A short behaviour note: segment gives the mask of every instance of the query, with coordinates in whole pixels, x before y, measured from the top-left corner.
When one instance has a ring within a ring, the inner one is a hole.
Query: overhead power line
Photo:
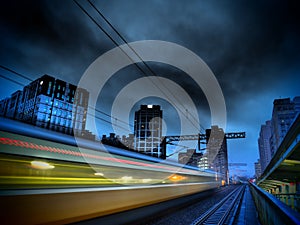
[[[118,118],[112,116],[107,113],[104,112],[93,107],[89,106],[88,107],[96,111],[97,112],[98,112],[115,120],[119,121],[124,124],[128,125],[128,126],[132,127],[134,126]]]
[[[112,29],[120,38],[130,49],[141,61],[150,72],[153,76],[158,76],[151,68],[142,58],[135,50],[127,41],[115,27],[109,21],[104,15],[105,14],[101,13],[99,9],[89,0],[88,0],[89,4],[93,7],[100,16]],[[179,104],[185,108],[183,105],[173,93],[173,92],[169,90],[167,86],[162,83],[162,85],[172,96]],[[166,93],[160,88],[151,80],[150,81],[167,97]],[[194,126],[198,131],[198,127],[195,126],[191,120],[187,118]],[[195,117],[191,114],[190,114],[193,119],[193,120],[197,121]],[[178,106],[178,110],[181,111],[182,114],[183,112]],[[168,98],[171,102],[175,105],[173,101],[172,100]],[[144,71],[143,73],[147,76],[147,75]],[[202,128],[202,129],[206,130],[203,127]],[[129,57],[127,54],[126,55]],[[201,123],[200,126],[201,127]]]
[[[142,73],[144,73],[144,72],[132,59],[119,45],[112,37],[109,33],[105,31],[101,25],[84,9],[76,0],[73,0],[78,7],[91,19],[104,34],[118,47],[119,47],[120,50],[135,64]]]
[[[27,76],[26,76],[15,71],[2,65],[0,65],[1,68],[17,75],[18,75],[18,76],[30,81],[34,81],[32,79]]]
[[[95,115],[94,116],[95,118],[102,121],[107,123],[118,127],[121,128],[121,129],[126,131],[130,133],[131,131],[126,128],[124,128],[124,127],[114,123],[110,121],[104,119]],[[87,114],[92,116],[92,114],[91,113],[87,113]]]
[[[157,75],[149,66],[139,55],[130,45],[126,40],[117,30],[106,18],[90,0],[88,0],[89,4],[93,7],[100,16],[113,30],[121,39],[130,49],[141,61],[150,72],[152,75],[157,76]],[[118,44],[112,37],[112,36],[107,33],[104,29],[87,11],[75,0],[73,0],[80,9],[90,18],[105,35],[118,47],[122,50],[122,51],[136,66],[147,78],[148,75],[144,72],[146,71],[142,70],[140,66],[136,63],[133,60]],[[183,105],[169,89],[164,85],[166,90],[168,90],[175,99],[182,105]],[[176,106],[176,105],[172,100],[168,98],[166,94],[161,88],[157,87],[169,100],[172,103]],[[193,125],[201,134],[201,128],[199,131],[199,128],[188,118],[187,118],[191,123],[192,127]],[[185,113],[178,107],[176,107],[181,113]],[[192,118],[196,121],[197,121],[195,117],[194,116],[190,114]],[[151,81],[155,86],[157,86],[152,80]],[[200,123],[200,127],[204,130],[205,130],[201,125]]]
[[[4,76],[0,74],[0,77],[7,80],[19,85],[23,87],[26,86],[21,83],[10,78]]]

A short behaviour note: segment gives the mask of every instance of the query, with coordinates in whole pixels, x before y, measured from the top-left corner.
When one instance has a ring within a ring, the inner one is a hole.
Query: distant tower
[[[261,168],[261,164],[259,158],[258,161],[254,163],[255,171],[255,176],[257,180],[261,175],[262,173]]]
[[[259,136],[258,143],[260,157],[261,171],[265,171],[264,170],[267,166],[271,160],[271,148],[270,144],[271,132],[271,121],[267,120],[265,125],[262,125],[261,128]]]
[[[227,141],[223,129],[218,127],[219,126],[212,126],[211,129],[207,129],[206,132],[206,137],[208,141],[207,146],[207,153],[208,161],[210,165],[210,168],[219,173],[222,179],[222,182],[227,183],[228,183],[228,158]]]
[[[156,157],[162,157],[161,139],[162,137],[162,111],[159,105],[141,105],[140,110],[135,112],[134,129],[134,149],[139,152],[150,155]]]

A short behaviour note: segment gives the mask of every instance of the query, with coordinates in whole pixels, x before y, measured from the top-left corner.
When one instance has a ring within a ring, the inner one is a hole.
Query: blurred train
[[[105,215],[152,204],[176,198],[219,187],[220,181],[217,174],[212,171],[202,171],[196,168],[131,152],[108,146],[104,146],[98,142],[80,139],[75,140],[73,137],[48,130],[6,119],[0,118],[0,187],[1,217],[9,224],[26,224],[67,223]]]

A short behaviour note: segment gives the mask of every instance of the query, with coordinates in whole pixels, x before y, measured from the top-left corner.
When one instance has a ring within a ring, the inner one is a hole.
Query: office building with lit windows
[[[22,91],[18,91],[12,94],[10,98],[0,101],[0,115],[35,125],[41,127],[68,134],[74,134],[82,136],[86,135],[87,136],[92,134],[85,130],[87,112],[89,95],[88,91],[66,82],[47,75],[45,75],[31,82],[31,83],[24,87]]]
[[[156,157],[160,158],[162,155],[161,141],[162,137],[162,117],[163,113],[159,105],[141,105],[140,110],[135,112],[134,129],[134,147],[135,151]]]

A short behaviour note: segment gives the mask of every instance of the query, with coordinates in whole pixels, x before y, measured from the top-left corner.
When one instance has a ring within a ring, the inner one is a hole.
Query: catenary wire
[[[26,86],[21,83],[10,78],[8,78],[0,74],[0,77],[7,80],[19,85],[23,87]]]
[[[113,43],[122,50],[125,54],[138,68],[145,76],[149,76],[138,66],[138,64],[133,61],[129,55],[125,52],[123,50],[118,44],[104,29],[85,9],[75,0],[73,0],[77,5],[100,29],[105,35],[109,37],[110,41],[111,39]],[[98,13],[111,27],[119,36],[126,44],[138,57],[141,61],[148,69],[154,76],[157,76],[154,72],[143,60],[137,53],[128,43],[122,36],[112,25],[97,8],[88,0],[88,1],[92,6]],[[187,118],[195,128],[201,132],[197,126],[188,118]],[[158,87],[163,94],[167,97],[167,96],[162,89]],[[183,113],[181,109],[179,107],[175,107],[179,110]],[[173,95],[171,91],[170,93],[174,96],[176,100],[176,96]],[[173,101],[169,99],[171,102]],[[190,114],[192,117],[194,116]],[[151,82],[153,83],[152,79]],[[204,129],[203,127],[200,128]],[[177,105],[175,104],[174,104],[175,106]]]
[[[26,76],[15,71],[9,68],[2,65],[0,65],[1,68],[15,74],[27,80],[32,81],[34,81],[32,79],[27,76]]]
[[[90,3],[90,4],[96,11],[101,17],[113,30],[121,39],[130,49],[141,61],[150,72],[153,76],[157,76],[157,75],[151,68],[142,58],[135,50],[127,41],[121,34],[109,21],[100,11],[90,0],[87,1]],[[179,104],[184,107],[183,105],[173,93],[173,92],[170,91],[167,86],[162,83],[162,84],[167,91],[171,94],[174,99],[176,99]],[[161,88],[157,87],[158,88],[159,88],[162,93],[175,105],[167,96]],[[193,114],[189,114],[193,119],[193,120],[197,121]],[[177,107],[180,112],[183,113],[181,109],[178,107]],[[154,84],[152,80],[151,81],[156,87],[155,82]],[[188,119],[191,123],[192,124],[194,123]],[[197,127],[193,125],[196,129],[198,129]],[[144,74],[147,76],[147,75],[145,72]],[[203,126],[202,129],[204,129]],[[201,128],[201,123],[200,126]]]

